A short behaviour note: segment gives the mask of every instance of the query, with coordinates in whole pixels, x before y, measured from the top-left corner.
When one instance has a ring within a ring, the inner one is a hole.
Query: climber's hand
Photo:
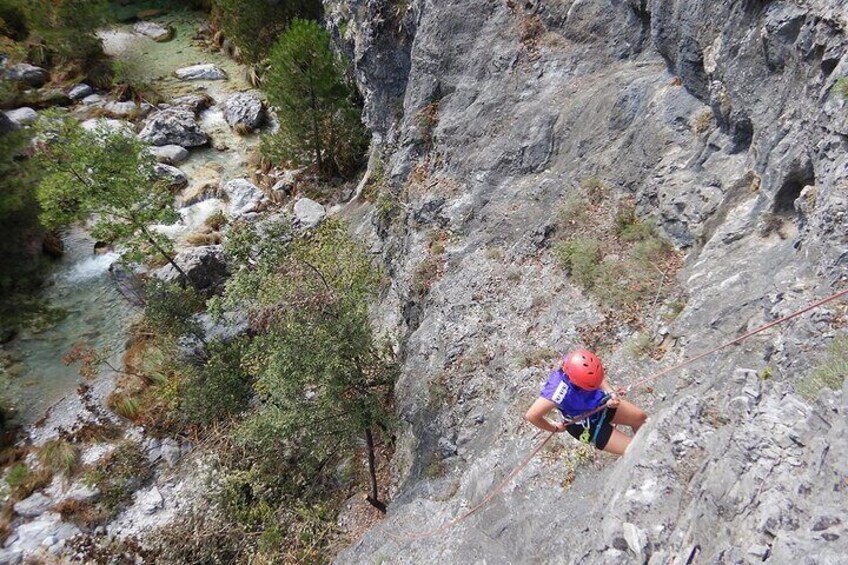
[[[617,408],[620,403],[619,393],[616,391],[611,391],[609,397],[609,399],[606,404],[608,408]]]
[[[561,433],[565,431],[566,429],[566,424],[562,422],[556,422],[552,424],[555,428],[554,432],[557,433]]]

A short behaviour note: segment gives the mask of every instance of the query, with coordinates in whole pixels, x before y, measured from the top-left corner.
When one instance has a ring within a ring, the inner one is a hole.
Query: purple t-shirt
[[[541,397],[553,402],[565,416],[570,417],[578,416],[592,410],[601,405],[605,394],[603,390],[586,391],[575,386],[569,381],[562,369],[557,369],[551,373],[541,392]]]

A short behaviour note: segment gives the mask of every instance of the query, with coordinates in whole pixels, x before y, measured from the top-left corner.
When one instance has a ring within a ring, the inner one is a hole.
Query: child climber
[[[629,425],[635,434],[647,418],[645,412],[628,401],[619,398],[620,391],[616,392],[608,385],[600,359],[594,354],[585,350],[576,350],[566,356],[560,368],[551,373],[539,397],[526,413],[525,418],[538,428],[550,432],[568,431],[570,435],[586,443],[592,443],[598,449],[619,455],[623,454],[632,439],[616,429],[612,424]],[[574,424],[554,423],[545,418],[553,408],[558,408],[565,418],[577,417],[603,405],[607,407]]]

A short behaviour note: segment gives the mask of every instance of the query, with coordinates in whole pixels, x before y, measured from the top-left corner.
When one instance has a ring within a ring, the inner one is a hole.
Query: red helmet
[[[597,390],[604,378],[604,370],[600,360],[594,353],[581,349],[572,352],[567,355],[562,364],[562,369],[566,374],[570,382],[583,389],[590,390]]]

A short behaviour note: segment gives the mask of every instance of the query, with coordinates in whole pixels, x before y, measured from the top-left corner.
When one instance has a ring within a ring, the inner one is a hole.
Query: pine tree
[[[360,162],[367,142],[359,111],[352,101],[352,92],[344,80],[345,60],[330,49],[330,36],[317,22],[296,19],[271,50],[270,68],[265,78],[264,87],[270,101],[276,110],[280,126],[278,131],[264,140],[263,150],[271,159],[301,166],[314,163],[319,171],[326,176],[352,174]]]

